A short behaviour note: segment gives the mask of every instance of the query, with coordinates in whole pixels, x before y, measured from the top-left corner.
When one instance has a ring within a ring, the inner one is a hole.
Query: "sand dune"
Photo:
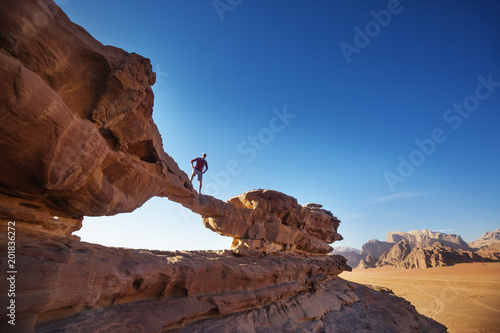
[[[500,263],[468,263],[445,267],[422,269],[404,270],[387,267],[349,272],[345,272],[340,275],[344,279],[364,284],[386,287],[392,290],[395,295],[402,297],[411,302],[421,314],[432,318],[448,327],[449,331],[453,333],[490,332],[500,332]]]

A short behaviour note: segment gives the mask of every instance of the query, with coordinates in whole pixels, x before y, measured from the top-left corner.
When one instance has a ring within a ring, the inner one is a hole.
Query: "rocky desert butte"
[[[407,270],[399,269],[389,266],[365,270],[357,269],[352,272],[345,272],[340,275],[344,279],[358,283],[390,289],[396,296],[403,297],[416,307],[418,312],[445,325],[451,333],[500,332],[500,263],[481,263],[464,263],[446,267]]]

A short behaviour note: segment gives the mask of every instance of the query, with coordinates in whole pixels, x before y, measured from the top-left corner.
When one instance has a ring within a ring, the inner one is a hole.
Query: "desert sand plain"
[[[364,270],[353,270],[353,272],[345,272],[340,275],[344,279],[363,284],[385,287],[391,289],[395,295],[405,298],[415,306],[418,312],[447,326],[450,333],[495,332],[500,332],[500,263],[478,263],[457,264],[453,266],[423,269],[413,269],[409,270],[397,269],[390,266]]]

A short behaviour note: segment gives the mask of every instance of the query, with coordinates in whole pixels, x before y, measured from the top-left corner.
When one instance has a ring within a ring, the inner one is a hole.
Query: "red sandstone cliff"
[[[7,248],[7,226],[15,220],[16,286],[16,330],[21,332],[230,332],[323,331],[327,332],[372,331],[442,332],[443,326],[418,314],[409,303],[392,295],[378,292],[338,278],[338,273],[350,269],[342,256],[325,256],[331,249],[329,244],[342,238],[337,232],[340,221],[330,212],[315,204],[301,205],[292,197],[275,191],[253,190],[226,202],[195,193],[186,175],[163,149],[161,138],[152,118],[154,74],[148,59],[97,42],[82,28],[72,23],[51,0],[3,0],[0,15],[0,195],[1,248]],[[81,227],[83,216],[106,215],[132,211],[153,196],[167,197],[202,215],[204,225],[215,232],[234,238],[232,251],[208,252],[169,252],[110,248],[82,242],[71,233]],[[2,252],[0,264],[6,268],[8,256]],[[2,289],[2,309],[9,300]],[[14,328],[2,321],[2,329]]]

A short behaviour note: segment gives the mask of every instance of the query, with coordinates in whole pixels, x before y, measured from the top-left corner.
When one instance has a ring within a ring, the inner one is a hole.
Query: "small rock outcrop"
[[[399,264],[405,260],[412,251],[412,247],[405,238],[395,245],[388,251],[382,254],[376,264],[377,267],[388,265],[399,267]]]
[[[316,204],[299,205],[296,199],[280,192],[268,190],[253,190],[228,200],[229,203],[244,209],[250,209],[255,217],[254,222],[248,229],[241,232],[226,235],[234,237],[233,248],[238,250],[277,251],[294,251],[325,254],[333,250],[328,244],[344,239],[337,232],[340,222],[330,211],[322,209],[322,205]],[[207,227],[217,232],[222,229],[214,218],[205,218],[204,222]]]
[[[375,256],[368,255],[365,259],[361,259],[357,267],[357,268],[364,269],[374,268],[377,267],[378,258],[374,257]]]
[[[357,267],[358,266],[360,261],[364,258],[361,254],[361,251],[357,249],[350,247],[335,247],[331,254],[337,255],[341,255],[347,259],[347,261],[348,265],[352,267]]]
[[[480,249],[476,251],[476,254],[483,258],[498,261],[500,261],[500,243],[497,242],[490,245],[481,247]]]
[[[253,190],[226,201],[195,193],[187,176],[164,150],[161,138],[152,118],[154,96],[151,87],[155,79],[149,60],[139,55],[99,43],[82,28],[72,23],[52,0],[21,1],[4,0],[0,14],[0,173],[0,244],[3,249],[11,248],[5,235],[15,239],[15,263],[4,251],[0,255],[2,268],[9,262],[15,279],[15,300],[3,291],[0,298],[3,308],[14,301],[16,305],[12,319],[18,332],[236,332],[369,331],[444,332],[447,328],[417,313],[412,305],[398,297],[343,280],[337,276],[350,268],[342,256],[326,254],[333,249],[328,245],[343,238],[337,233],[340,220],[317,204],[299,205],[296,199],[277,191]],[[84,216],[111,215],[134,210],[153,196],[166,197],[201,215],[205,226],[214,232],[234,238],[233,250],[176,252],[111,248],[83,242],[71,233],[81,228]],[[9,331],[13,326],[3,320],[0,324],[0,331]]]

